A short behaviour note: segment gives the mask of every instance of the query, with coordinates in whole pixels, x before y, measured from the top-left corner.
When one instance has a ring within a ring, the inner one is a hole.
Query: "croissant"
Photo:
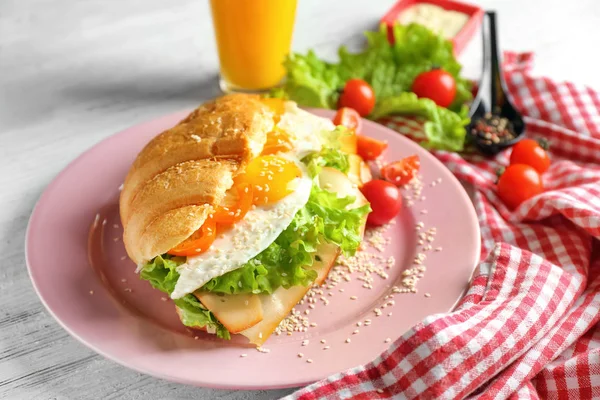
[[[157,136],[146,145],[136,158],[125,180],[120,196],[120,215],[124,229],[124,243],[128,256],[138,265],[166,252],[187,238],[203,224],[207,217],[222,200],[226,191],[233,185],[233,178],[248,161],[260,153],[266,140],[266,134],[274,128],[274,112],[255,95],[235,94],[225,96],[201,105],[177,125]]]

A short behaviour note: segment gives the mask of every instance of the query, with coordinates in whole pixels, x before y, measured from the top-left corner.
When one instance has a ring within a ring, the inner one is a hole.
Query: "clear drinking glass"
[[[225,93],[236,92],[263,92],[279,85],[285,76],[285,71],[282,63],[290,50],[295,19],[297,0],[210,0],[211,10],[220,64],[220,87]]]

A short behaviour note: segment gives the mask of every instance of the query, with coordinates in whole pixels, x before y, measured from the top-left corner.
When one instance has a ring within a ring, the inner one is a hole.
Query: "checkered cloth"
[[[508,151],[490,159],[473,153],[459,154],[440,151],[434,153],[461,180],[472,184],[476,189],[474,203],[481,227],[482,261],[476,270],[471,287],[454,312],[427,317],[395,341],[390,348],[370,363],[332,376],[293,393],[288,399],[373,399],[382,398],[463,399],[511,399],[600,398],[600,181],[600,94],[587,88],[530,76],[532,55],[508,53],[504,58],[507,83],[516,106],[526,116],[527,136],[535,138],[543,137],[551,142],[552,165],[544,175],[545,193],[528,200],[512,213],[505,207],[495,192],[495,168],[508,164]],[[421,138],[419,121],[393,118],[381,122],[414,138]]]

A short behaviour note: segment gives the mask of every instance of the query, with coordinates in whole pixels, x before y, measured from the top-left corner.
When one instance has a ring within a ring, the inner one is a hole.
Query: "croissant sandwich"
[[[159,134],[144,147],[135,160],[125,180],[120,198],[120,215],[124,231],[123,239],[128,256],[137,264],[140,277],[170,297],[183,324],[191,328],[204,330],[226,340],[235,333],[245,336],[256,346],[262,345],[310,288],[323,282],[339,254],[353,254],[359,246],[370,207],[358,188],[371,178],[368,167],[356,153],[356,136],[354,132],[301,109],[294,102],[243,94],[235,94],[221,97],[203,104],[175,126]]]

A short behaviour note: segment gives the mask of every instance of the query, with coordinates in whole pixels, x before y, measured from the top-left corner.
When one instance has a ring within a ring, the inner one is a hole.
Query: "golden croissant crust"
[[[200,106],[174,127],[163,132],[150,141],[137,156],[125,180],[120,198],[120,215],[124,230],[124,243],[129,257],[139,265],[169,250],[186,239],[202,225],[207,217],[222,200],[226,192],[233,184],[233,177],[245,168],[248,161],[260,154],[265,143],[267,134],[274,127],[274,114],[256,95],[235,94],[223,96]]]

